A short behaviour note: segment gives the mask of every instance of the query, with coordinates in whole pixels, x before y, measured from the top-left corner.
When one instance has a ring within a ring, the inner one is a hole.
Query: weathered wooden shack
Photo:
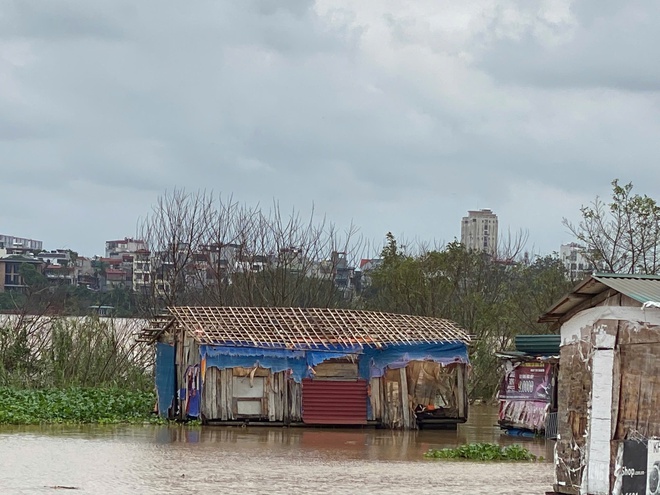
[[[659,470],[654,466],[660,451],[660,393],[660,281],[660,276],[608,274],[595,274],[580,283],[541,317],[539,322],[550,322],[561,330],[561,341],[558,386],[558,434],[555,449],[555,476],[554,493],[571,494],[653,494],[657,492]]]
[[[454,427],[468,418],[467,379],[469,335],[454,323],[444,319],[362,311],[320,308],[204,307],[171,307],[169,317],[162,318],[143,333],[143,337],[157,342],[156,384],[160,414],[167,417],[199,418],[206,424],[241,422],[273,424],[334,425],[373,425],[409,429],[433,426]]]
[[[503,363],[504,370],[498,394],[499,409],[498,414],[498,424],[508,435],[536,437],[541,434],[553,439],[556,435],[557,393],[556,381],[558,368],[560,335],[517,335],[515,339],[515,350],[496,354]]]

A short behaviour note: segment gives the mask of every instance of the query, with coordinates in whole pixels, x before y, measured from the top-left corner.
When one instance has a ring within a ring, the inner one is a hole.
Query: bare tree
[[[150,214],[140,222],[138,229],[139,235],[145,242],[150,252],[151,274],[149,286],[150,308],[157,311],[158,307],[174,305],[181,301],[191,280],[189,271],[194,264],[195,254],[209,235],[209,229],[215,214],[212,195],[204,191],[189,193],[182,189],[175,189],[159,197]]]
[[[252,305],[291,306],[329,306],[337,303],[337,285],[339,277],[348,267],[350,255],[358,251],[358,243],[352,243],[355,230],[352,226],[343,237],[338,234],[336,228],[324,218],[316,222],[313,210],[307,219],[294,209],[287,215],[283,214],[278,203],[274,203],[272,208],[267,212],[252,210],[240,216],[242,220],[237,226],[235,238],[240,249],[231,288],[236,302]]]
[[[498,249],[497,251],[499,260],[506,262],[511,262],[518,261],[523,254],[529,238],[529,231],[525,229],[520,229],[514,234],[512,234],[511,230],[507,230],[506,236],[500,237]]]
[[[259,207],[242,205],[229,198],[215,197],[205,192],[192,193],[176,190],[160,197],[151,214],[141,222],[139,232],[151,251],[151,304],[156,308],[180,304],[297,306],[329,306],[339,304],[350,291],[341,287],[351,269],[352,257],[359,253],[360,241],[354,241],[357,231],[352,225],[342,236],[324,217],[318,222],[313,211],[306,219],[296,209],[285,215],[276,201],[266,213]],[[350,275],[346,285],[355,282]]]

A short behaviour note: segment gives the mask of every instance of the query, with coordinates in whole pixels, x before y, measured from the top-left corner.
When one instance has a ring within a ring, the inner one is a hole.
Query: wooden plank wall
[[[289,423],[301,420],[300,384],[293,382],[286,371],[274,373],[267,369],[261,368],[255,369],[237,368],[229,368],[221,370],[215,367],[209,367],[206,371],[203,387],[202,404],[202,412],[205,420],[224,421],[241,420],[234,406],[234,398],[233,383],[234,377],[265,377],[266,381],[263,400],[263,415],[268,421]]]
[[[286,412],[288,409],[288,418],[285,417],[285,423],[290,423],[302,422],[302,383],[298,383],[291,379],[287,379],[288,390],[287,397],[287,406],[285,410]]]
[[[559,437],[556,443],[556,455],[559,460],[556,466],[556,478],[564,493],[577,493],[581,484],[585,460],[584,456],[586,445],[585,434],[587,430],[588,410],[591,397],[592,384],[591,365],[591,353],[592,347],[590,342],[580,341],[562,347],[560,353],[561,362],[558,379],[561,384],[558,391],[558,429]]]
[[[456,391],[457,413],[458,418],[468,419],[468,404],[467,381],[467,364],[457,364],[455,368],[456,370]]]
[[[460,413],[466,414],[465,388],[461,380],[464,379],[464,365],[444,367],[436,363],[426,362],[419,362],[405,368],[388,370],[382,378],[370,379],[369,399],[371,403],[371,413],[368,419],[377,421],[386,426],[396,429],[416,429],[417,425],[414,410],[417,404],[427,404],[432,402],[437,393],[441,392],[448,402],[445,406],[450,413],[449,417],[461,418]],[[235,368],[221,370],[210,366],[206,371],[202,391],[202,413],[205,420],[222,421],[241,420],[233,406],[235,397],[232,388],[233,376],[266,376],[263,401],[264,405],[263,415],[271,422],[293,423],[302,421],[302,385],[292,380],[287,372],[272,373],[266,369]],[[334,363],[332,367],[320,367],[320,373],[323,379],[350,379],[357,376],[357,369],[350,363]],[[319,376],[319,368],[317,367],[317,379]]]
[[[381,378],[373,378],[370,380],[369,391],[369,398],[371,405],[371,409],[369,417],[368,415],[368,420],[373,421],[378,421],[382,419],[382,395]]]
[[[269,421],[278,422],[283,422],[287,420],[288,414],[287,408],[289,387],[287,383],[288,379],[287,372],[270,373],[267,379],[266,385],[267,395],[267,408]]]
[[[382,388],[382,421],[383,425],[394,429],[403,428],[402,394],[400,378],[400,372],[398,369],[392,370],[385,370],[384,376],[381,378]]]
[[[445,367],[438,363],[426,361],[412,361],[404,368],[392,370],[387,370],[382,378],[375,378],[371,380],[371,397],[372,415],[370,419],[379,420],[385,426],[395,429],[417,429],[416,416],[414,410],[418,404],[426,405],[435,404],[436,398],[441,395],[444,399],[444,407],[449,418],[467,419],[467,394],[465,384],[465,365],[461,364]]]
[[[225,369],[221,370],[215,367],[210,367],[206,369],[205,378],[202,388],[202,413],[205,420],[217,420],[226,421],[234,419],[232,406],[233,392],[233,376],[232,369]]]
[[[410,408],[414,410],[417,405],[433,405],[443,407],[446,415],[451,418],[465,418],[467,400],[464,371],[465,364],[454,364],[447,366],[429,361],[411,361],[406,367]]]
[[[613,405],[615,430],[614,439],[623,441],[628,435],[648,437],[660,436],[660,388],[660,327],[648,325],[634,325],[629,322],[620,321],[618,359],[619,366],[615,370],[615,377],[619,381],[613,385],[618,393]]]
[[[349,362],[333,362],[328,361],[321,363],[314,367],[314,379],[333,380],[356,380],[359,378],[358,373],[358,366],[357,362],[353,363]]]

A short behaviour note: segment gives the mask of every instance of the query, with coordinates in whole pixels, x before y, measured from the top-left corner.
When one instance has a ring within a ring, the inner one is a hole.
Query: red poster
[[[551,381],[552,365],[546,363],[536,362],[528,362],[520,364],[507,374],[502,381],[499,395],[500,399],[517,400],[528,400],[549,402],[551,397]]]

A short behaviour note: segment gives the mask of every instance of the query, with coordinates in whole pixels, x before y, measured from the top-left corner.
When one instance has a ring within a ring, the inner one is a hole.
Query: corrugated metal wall
[[[302,394],[303,422],[307,424],[346,425],[362,425],[367,424],[367,380],[345,381],[337,381],[304,379],[302,383]]]

